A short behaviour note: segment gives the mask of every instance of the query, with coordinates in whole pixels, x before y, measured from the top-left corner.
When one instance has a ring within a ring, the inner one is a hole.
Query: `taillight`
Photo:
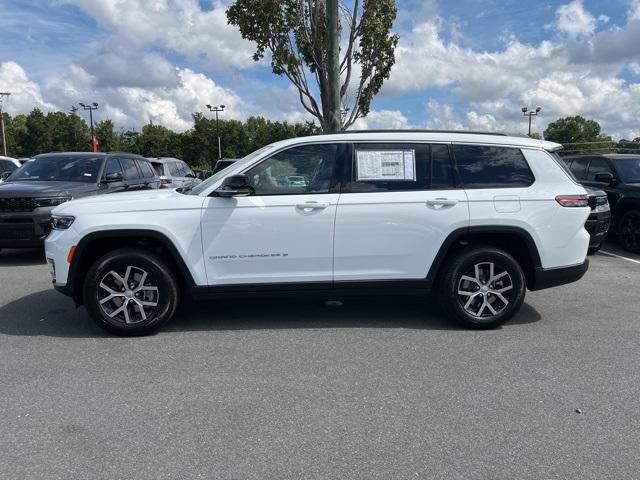
[[[555,199],[561,206],[566,207],[589,207],[589,201],[587,195],[560,195],[555,197]]]

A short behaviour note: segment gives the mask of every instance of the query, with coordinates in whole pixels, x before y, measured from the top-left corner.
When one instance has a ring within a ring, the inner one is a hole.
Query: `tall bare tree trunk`
[[[333,133],[341,131],[340,90],[340,69],[339,46],[339,19],[338,0],[326,0],[327,46],[327,62],[328,98],[328,118],[325,118],[326,128],[326,133]]]

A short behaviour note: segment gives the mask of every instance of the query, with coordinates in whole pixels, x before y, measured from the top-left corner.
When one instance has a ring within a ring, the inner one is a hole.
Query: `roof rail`
[[[338,132],[339,134],[358,133],[405,133],[444,133],[467,134],[487,135],[508,136],[508,134],[504,133],[481,131],[448,130],[428,129],[373,129],[371,130],[349,130]]]

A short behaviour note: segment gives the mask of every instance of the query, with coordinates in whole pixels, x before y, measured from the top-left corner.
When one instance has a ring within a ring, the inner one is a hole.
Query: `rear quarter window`
[[[456,164],[462,185],[466,188],[510,188],[527,187],[533,184],[535,179],[528,165],[524,156],[519,148],[453,144],[453,150]]]

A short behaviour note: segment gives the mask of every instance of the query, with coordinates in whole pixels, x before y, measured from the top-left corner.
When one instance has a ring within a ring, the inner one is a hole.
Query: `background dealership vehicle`
[[[226,168],[236,162],[239,159],[231,158],[224,158],[226,159],[221,159],[217,161],[215,167],[213,171],[214,174]]]
[[[591,211],[584,228],[590,233],[590,240],[588,253],[592,254],[598,251],[605,241],[610,227],[611,219],[611,212],[606,193],[604,191],[586,187],[589,199],[589,204]]]
[[[183,161],[175,158],[167,157],[159,158],[148,158],[159,177],[161,187],[173,188],[186,187],[192,187],[201,182],[191,168]]]
[[[132,191],[158,188],[159,181],[149,162],[142,157],[123,153],[53,153],[39,155],[24,163],[21,167],[14,171],[0,189],[0,247],[26,247],[41,246],[51,228],[50,223],[51,212],[54,207],[73,198],[117,192]]]
[[[632,252],[640,252],[640,155],[624,154],[586,154],[563,157],[574,176],[584,185],[600,189],[606,192],[612,213],[613,230],[623,248]]]
[[[0,182],[4,182],[5,179],[15,170],[20,167],[20,162],[16,159],[10,157],[0,156]]]
[[[46,240],[46,254],[56,289],[73,297],[78,304],[84,303],[92,318],[102,327],[117,334],[136,335],[152,332],[173,315],[181,294],[197,298],[302,292],[326,295],[425,295],[435,288],[447,315],[470,328],[491,328],[503,324],[521,308],[526,288],[537,290],[578,280],[588,268],[587,251],[590,238],[584,226],[590,211],[586,192],[550,152],[560,145],[528,138],[469,133],[397,132],[357,132],[285,140],[256,151],[184,194],[174,190],[160,190],[137,196],[125,195],[71,201],[56,208],[53,218],[54,230]],[[304,176],[306,185],[288,185],[288,176]]]

